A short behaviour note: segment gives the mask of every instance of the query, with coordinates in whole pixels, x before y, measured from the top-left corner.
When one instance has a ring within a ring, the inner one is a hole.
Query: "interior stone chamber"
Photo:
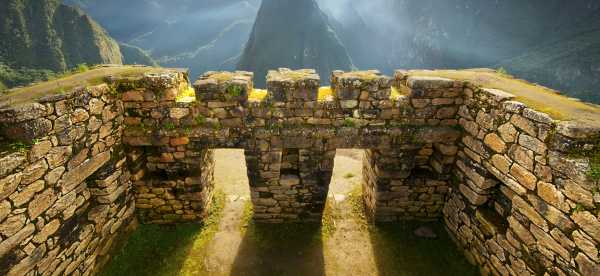
[[[435,77],[417,77],[399,69],[392,78],[375,71],[347,72],[336,71],[331,74],[331,88],[322,88],[316,71],[281,69],[268,72],[266,92],[254,89],[250,72],[207,72],[191,85],[185,71],[168,70],[136,77],[107,78],[104,84],[76,89],[69,93],[47,96],[33,102],[0,110],[1,136],[32,145],[25,151],[6,150],[0,157],[0,274],[92,274],[107,261],[115,240],[139,222],[149,224],[202,223],[214,193],[214,149],[229,148],[244,149],[255,221],[273,223],[321,221],[337,149],[365,149],[362,190],[368,218],[375,223],[407,220],[441,220],[471,262],[480,266],[483,274],[506,275],[598,275],[600,232],[598,181],[590,174],[598,148],[599,129],[574,122],[558,121],[523,104],[508,92],[480,87],[467,82]],[[182,97],[192,86],[195,96]]]

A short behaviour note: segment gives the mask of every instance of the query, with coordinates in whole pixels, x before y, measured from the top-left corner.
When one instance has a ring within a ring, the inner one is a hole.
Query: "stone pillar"
[[[304,127],[308,120],[313,117],[317,99],[320,79],[314,70],[297,70],[281,69],[277,71],[270,71],[267,80],[268,95],[265,103],[268,107],[268,115],[255,115],[266,121],[264,129],[256,130],[254,134],[255,140],[247,144],[246,157],[253,201],[255,205],[255,218],[261,221],[270,222],[303,221],[320,221],[324,207],[332,172],[334,155],[325,151],[323,140],[315,137],[311,129]]]
[[[193,222],[201,222],[205,216],[211,201],[213,186],[213,169],[214,163],[212,151],[202,143],[192,142],[190,136],[192,132],[193,112],[197,103],[183,103],[177,101],[178,96],[189,87],[186,76],[179,73],[167,73],[158,75],[147,75],[139,80],[120,80],[116,90],[122,94],[125,110],[125,128],[123,141],[128,146],[129,164],[135,189],[137,212],[141,222],[163,224]]]

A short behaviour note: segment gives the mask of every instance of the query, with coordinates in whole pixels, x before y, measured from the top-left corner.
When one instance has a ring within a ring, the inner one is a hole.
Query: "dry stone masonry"
[[[103,84],[43,98],[17,106],[4,106],[0,111],[3,150],[0,156],[0,275],[66,275],[95,274],[110,257],[110,250],[135,227],[136,222],[157,224],[202,223],[213,197],[214,148],[243,148],[256,220],[269,223],[320,221],[328,191],[336,149],[355,148],[367,150],[363,168],[363,199],[371,221],[444,220],[449,232],[471,262],[480,266],[484,275],[600,275],[600,220],[599,216],[600,130],[573,122],[560,122],[517,101],[509,92],[479,87],[465,82],[441,78],[412,76],[399,70],[392,79],[375,71],[331,73],[331,89],[320,88],[320,79],[314,70],[281,69],[268,72],[266,93],[253,89],[252,72],[207,72],[192,85],[196,96],[186,100],[181,96],[192,89],[185,72],[164,69],[164,73],[122,78],[109,77]]]

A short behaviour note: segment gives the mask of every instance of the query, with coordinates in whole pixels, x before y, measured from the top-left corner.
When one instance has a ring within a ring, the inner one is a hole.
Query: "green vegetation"
[[[396,275],[401,271],[403,275],[479,275],[478,269],[467,261],[448,235],[443,224],[439,222],[433,222],[429,223],[414,221],[405,221],[401,223],[383,223],[372,226],[370,230],[371,242],[374,249],[375,258],[380,275]],[[433,230],[440,238],[432,239],[417,238],[413,233],[414,230],[424,226]]]
[[[205,116],[201,115],[199,115],[194,118],[194,123],[195,121],[196,125],[201,126],[205,125],[207,121]]]
[[[47,81],[55,78],[59,75],[50,70],[38,69],[29,69],[25,68],[19,69],[14,69],[0,62],[0,81],[4,87],[4,88],[8,88],[27,85],[34,82]]]
[[[230,100],[241,96],[243,91],[242,87],[236,85],[232,85],[227,88],[227,94],[225,95],[228,100]]]
[[[83,63],[82,64],[78,64],[75,70],[76,73],[83,73],[89,71],[90,68],[89,68],[87,64]]]
[[[572,148],[568,155],[572,158],[587,158],[589,161],[589,169],[587,173],[589,177],[596,181],[600,181],[600,138],[594,146],[593,150],[588,150],[581,147],[577,147],[573,149]]]
[[[216,190],[208,217],[203,224],[157,225],[141,225],[128,241],[125,247],[116,254],[111,262],[105,268],[100,275],[194,275],[204,267],[203,258],[189,258],[189,254],[203,251],[218,229],[218,223],[221,218],[225,199],[224,193]]]
[[[167,122],[163,124],[163,127],[168,130],[173,130],[177,128],[176,124],[172,122]]]
[[[572,213],[575,213],[585,211],[585,208],[582,204],[578,203],[577,203],[575,207],[574,209],[573,207]]]
[[[509,75],[507,70],[503,67],[499,67],[496,71],[498,74],[505,75]]]
[[[350,118],[345,118],[343,123],[342,126],[345,127],[356,127],[356,125],[355,121]]]
[[[21,1],[10,0],[5,5],[10,8],[0,9],[0,25],[9,27],[0,29],[0,55],[0,59],[13,68],[28,68],[18,70],[31,70],[27,72],[21,72],[25,78],[39,74],[46,74],[45,70],[35,71],[39,69],[46,69],[56,72],[66,71],[82,63],[99,64],[122,64],[122,59],[118,44],[95,22],[79,9],[64,5],[58,0],[50,0],[33,3]]]
[[[136,46],[132,45],[121,43],[119,45],[121,52],[123,56],[123,64],[136,65],[144,65],[156,67],[158,66],[158,63],[146,52],[142,49]]]
[[[32,146],[23,142],[17,141],[16,142],[10,143],[8,146],[9,150],[16,152],[24,153],[28,151],[31,147]]]
[[[553,90],[515,78],[509,75],[501,75],[494,71],[482,69],[472,70],[420,70],[410,71],[408,75],[415,76],[429,76],[446,78],[465,81],[481,87],[499,89],[515,95],[515,100],[523,103],[535,110],[546,113],[556,120],[571,120],[584,121],[589,124],[596,125],[600,124],[600,109],[599,107],[568,98],[560,94]]]

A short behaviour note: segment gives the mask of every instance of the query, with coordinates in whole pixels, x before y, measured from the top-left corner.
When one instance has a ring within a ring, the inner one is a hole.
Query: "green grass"
[[[465,81],[481,87],[497,89],[513,94],[516,101],[522,102],[532,109],[545,113],[557,120],[572,120],[585,121],[594,124],[600,121],[600,108],[597,106],[574,100],[558,93],[551,89],[524,81],[505,74],[501,74],[495,71],[485,70],[415,70],[408,73],[412,76],[429,76],[446,78]]]
[[[371,240],[374,250],[375,258],[380,275],[479,275],[478,270],[475,266],[470,265],[463,255],[448,236],[441,222],[426,223],[414,221],[405,221],[398,223],[392,223],[378,224],[370,229]],[[416,237],[413,233],[414,229],[424,225],[430,228],[438,235],[438,239],[425,239]]]
[[[224,193],[216,191],[209,214],[203,225],[197,224],[163,225],[141,225],[131,237],[124,248],[115,254],[112,260],[100,274],[105,276],[120,275],[194,275],[204,267],[203,258],[197,256],[189,258],[190,254],[203,251],[218,229],[218,224],[222,214],[225,198]]]

